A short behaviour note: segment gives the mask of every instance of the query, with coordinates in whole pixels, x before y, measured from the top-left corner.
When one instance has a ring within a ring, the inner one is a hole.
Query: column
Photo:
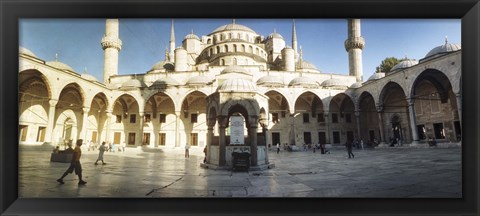
[[[106,117],[107,115],[106,124],[105,141],[110,142],[110,126],[111,122],[112,110],[106,110]]]
[[[143,130],[144,124],[144,112],[139,112],[139,123],[138,130],[139,138],[136,143],[137,146],[142,146],[143,144],[143,134],[144,128]]]
[[[295,115],[294,114],[290,114],[290,128],[289,139],[289,143],[287,144],[291,145],[295,145],[295,127],[294,123],[295,119]]]
[[[49,99],[49,112],[48,117],[47,130],[45,136],[46,143],[47,142],[53,143],[54,142],[52,134],[53,134],[54,121],[56,105],[58,102],[58,100],[51,99],[50,101]]]
[[[269,164],[268,155],[268,146],[269,142],[268,144],[269,139],[268,128],[267,126],[262,126],[262,133],[264,134],[265,142],[265,164]],[[270,145],[273,146],[273,145],[274,144]]]
[[[383,109],[380,105],[379,107],[378,105],[377,110],[379,122],[380,134],[380,146],[385,146],[386,144],[385,139],[384,128],[383,113]]]
[[[461,95],[459,92],[457,95],[456,93],[456,98],[457,108],[460,124],[461,126],[462,122],[462,100]]]
[[[414,103],[414,99],[410,99],[408,102],[408,106],[410,119],[410,125],[412,133],[412,141],[411,145],[417,145],[419,142],[419,138],[416,121],[416,117]]]
[[[356,138],[360,139],[364,139],[362,137],[360,123],[360,113],[357,109],[357,111],[355,111],[356,122],[358,137]]]
[[[175,111],[176,118],[175,131],[175,147],[180,147],[180,135],[179,126],[181,119],[180,120],[181,111]]]
[[[207,146],[207,153],[206,157],[207,159],[206,163],[210,163],[210,155],[211,151],[210,147],[212,143],[214,135],[214,131],[213,126],[208,125],[207,132],[207,142],[206,140]]]
[[[87,135],[88,119],[88,113],[90,109],[89,107],[84,107],[82,108],[83,114],[82,129],[80,134],[80,138],[84,140],[85,143],[87,139]]]
[[[326,125],[326,144],[330,144],[332,143],[330,139],[331,132],[330,131],[329,112],[327,111],[325,112],[324,113],[324,117]]]
[[[252,123],[249,128],[250,143],[251,153],[251,165],[253,166],[257,166],[258,164],[258,157],[257,150],[258,152],[257,145],[257,130],[258,126],[256,125],[257,121],[256,120],[254,124]]]
[[[219,118],[218,120],[219,124],[219,166],[225,166],[226,162],[226,148],[225,141],[226,143],[226,138],[225,134],[226,124],[223,120],[223,118]]]

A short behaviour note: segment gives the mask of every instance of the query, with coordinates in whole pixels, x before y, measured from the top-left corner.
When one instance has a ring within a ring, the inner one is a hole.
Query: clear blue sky
[[[105,31],[105,19],[20,19],[20,45],[30,50],[43,60],[50,61],[55,60],[55,54],[58,53],[58,60],[69,65],[79,73],[84,73],[86,67],[87,73],[94,75],[98,80],[103,81],[103,51],[100,45],[100,41]],[[432,48],[445,44],[445,35],[450,43],[461,44],[461,19],[361,19],[362,35],[366,41],[366,45],[363,51],[363,60],[364,80],[374,73],[375,69],[385,57],[422,59]],[[120,19],[120,38],[123,42],[123,46],[119,56],[119,74],[141,74],[146,72],[157,62],[164,59],[165,48],[169,45],[171,19]],[[344,47],[344,42],[347,37],[347,21],[343,19],[296,19],[297,38],[298,44],[302,46],[304,59],[314,64],[324,73],[348,74],[348,55]],[[175,19],[175,25],[176,47],[180,46],[184,37],[192,31],[200,37],[208,34],[219,26],[231,23],[232,19]],[[249,27],[259,34],[266,37],[275,30],[283,36],[287,45],[291,46],[292,26],[292,19],[236,19],[236,23]]]

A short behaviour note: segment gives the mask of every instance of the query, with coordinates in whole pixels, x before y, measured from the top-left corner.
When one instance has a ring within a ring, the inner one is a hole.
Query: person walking
[[[348,158],[354,158],[354,155],[352,151],[352,142],[348,142],[348,140],[345,145],[346,145],[347,150],[348,154]]]
[[[107,151],[105,144],[105,141],[104,141],[99,148],[99,154],[97,159],[95,163],[93,164],[98,165],[98,161],[100,161],[101,160],[103,165],[106,164],[103,159],[104,153],[106,151]]]
[[[361,149],[364,150],[364,142],[362,138],[360,141],[360,143]]]
[[[280,144],[278,143],[276,144],[277,150],[277,154],[279,154],[280,150]]]
[[[83,185],[87,183],[86,181],[83,181],[82,176],[82,169],[80,161],[81,155],[81,148],[83,141],[82,139],[78,139],[76,143],[75,150],[74,148],[72,160],[69,167],[60,178],[55,181],[59,182],[60,184],[64,184],[63,178],[69,174],[69,173],[73,173],[74,170],[76,172],[74,173],[78,176],[79,180],[78,185]]]
[[[207,161],[207,153],[208,149],[207,151],[207,146],[205,146],[203,151],[205,155],[205,157],[203,163],[206,163]]]
[[[189,150],[190,146],[191,145],[187,144],[185,146],[185,158],[189,158]]]
[[[121,145],[122,152],[126,152],[125,151],[126,144],[124,140]]]

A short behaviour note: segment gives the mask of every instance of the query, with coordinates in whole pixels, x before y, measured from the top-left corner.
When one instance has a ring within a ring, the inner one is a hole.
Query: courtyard
[[[77,185],[78,177],[72,174],[64,178],[65,184],[61,185],[55,182],[68,167],[68,163],[50,162],[50,149],[26,146],[19,149],[19,198],[35,198],[120,197],[150,197],[154,198],[165,197],[325,197],[334,198],[341,197],[394,198],[462,198],[462,180],[461,147],[444,147],[416,148],[390,147],[360,150],[354,149],[355,158],[349,159],[344,147],[335,147],[330,150],[331,154],[320,154],[320,151],[280,152],[278,155],[273,147],[268,153],[269,161],[275,164],[275,168],[261,171],[237,172],[226,170],[216,170],[201,168],[200,164],[204,160],[203,148],[191,148],[189,158],[185,158],[182,148],[156,149],[127,148],[126,152],[105,152],[105,165],[94,165],[99,151],[82,150],[83,179],[89,183],[82,186]]]

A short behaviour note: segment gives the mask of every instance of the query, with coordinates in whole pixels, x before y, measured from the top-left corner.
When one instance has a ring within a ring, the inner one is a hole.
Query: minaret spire
[[[365,45],[365,41],[361,34],[361,30],[360,19],[348,19],[348,37],[345,43],[345,48],[348,53],[349,59],[349,76],[355,76],[357,82],[363,81],[363,70],[362,51]]]
[[[174,26],[174,21],[172,18],[171,26],[170,39],[169,46],[170,44],[169,56],[169,60],[172,62],[174,62],[174,57],[175,43]]]
[[[295,19],[293,19],[292,30],[292,47],[294,51],[295,55],[295,63],[298,59],[298,55],[297,42],[296,30]]]
[[[107,19],[106,22],[105,34],[101,41],[101,45],[104,51],[104,83],[108,83],[110,79],[108,78],[111,76],[118,75],[118,55],[120,50],[122,46],[122,42],[119,37],[119,19]]]

